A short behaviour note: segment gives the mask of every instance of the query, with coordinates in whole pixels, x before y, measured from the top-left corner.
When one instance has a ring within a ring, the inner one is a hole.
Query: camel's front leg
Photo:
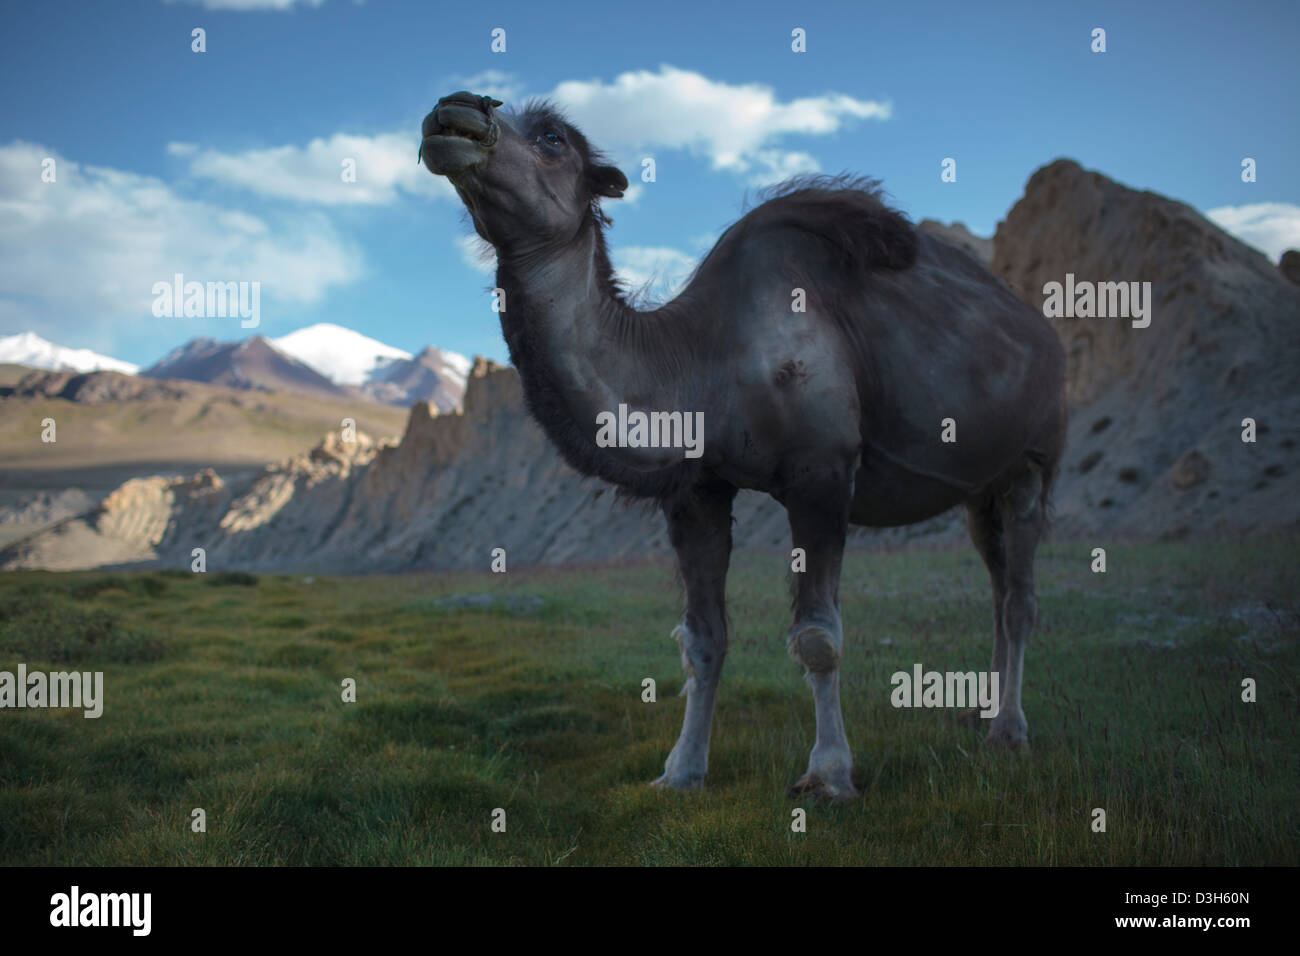
[[[716,692],[726,653],[725,586],[731,548],[731,506],[737,489],[721,483],[696,486],[680,498],[664,504],[670,538],[675,550],[686,593],[686,612],[680,625],[672,632],[679,645],[686,674],[686,709],[681,734],[666,761],[664,774],[652,785],[687,790],[701,786],[707,769],[709,741]]]
[[[790,789],[791,795],[812,794],[837,800],[857,796],[852,781],[853,758],[845,733],[839,698],[839,664],[842,656],[843,642],[839,600],[839,581],[852,492],[851,471],[809,480],[783,497],[789,516],[794,546],[805,551],[806,569],[795,574],[795,617],[786,640],[789,654],[806,668],[806,678],[813,691],[816,721],[816,741],[811,753],[807,772]]]

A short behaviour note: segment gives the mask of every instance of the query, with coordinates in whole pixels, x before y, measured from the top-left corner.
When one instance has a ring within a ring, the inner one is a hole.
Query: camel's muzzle
[[[487,96],[479,96],[463,91],[443,97],[423,121],[419,157],[431,172],[442,175],[450,175],[484,162],[499,136],[499,124],[492,112],[501,102]]]

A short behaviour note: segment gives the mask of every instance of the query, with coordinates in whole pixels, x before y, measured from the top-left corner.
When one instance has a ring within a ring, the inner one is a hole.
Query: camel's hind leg
[[[737,489],[727,484],[697,485],[680,498],[664,504],[670,539],[676,552],[687,601],[685,616],[673,633],[680,647],[683,666],[687,675],[685,716],[680,736],[665,763],[665,773],[651,785],[676,789],[691,789],[701,786],[707,769],[709,742],[716,692],[726,653],[725,587],[731,548],[731,506]]]
[[[990,673],[998,675],[999,689],[1005,686],[1003,675],[1006,669],[1007,641],[1004,620],[1004,605],[1006,594],[1007,568],[1005,542],[1003,537],[1000,501],[996,495],[990,494],[967,504],[967,524],[972,541],[985,563],[989,573],[993,602],[993,648]],[[981,708],[976,706],[962,714],[961,722],[974,726],[982,726],[983,722],[980,717]]]
[[[838,673],[843,643],[839,596],[840,573],[852,492],[851,471],[807,481],[783,496],[791,525],[793,545],[806,553],[806,570],[796,573],[794,620],[787,638],[788,653],[806,668],[806,678],[813,691],[816,720],[816,741],[811,753],[807,772],[790,789],[791,795],[812,794],[839,800],[857,795],[851,779],[853,765],[852,754],[847,741],[840,706]]]
[[[1001,494],[998,503],[1006,561],[1005,595],[1002,607],[1005,653],[1000,674],[1001,698],[998,714],[991,720],[987,741],[1017,749],[1028,748],[1027,722],[1021,706],[1021,693],[1024,653],[1037,621],[1037,606],[1034,581],[1034,555],[1045,525],[1043,472],[1032,466],[1026,473]]]

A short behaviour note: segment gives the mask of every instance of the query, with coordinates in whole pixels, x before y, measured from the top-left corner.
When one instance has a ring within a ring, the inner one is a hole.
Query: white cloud
[[[494,69],[489,69],[473,75],[456,75],[451,78],[450,84],[472,93],[480,95],[488,95],[500,100],[507,104],[511,104],[522,96],[524,88],[516,76],[510,73]]]
[[[674,297],[697,263],[696,258],[671,247],[628,246],[615,248],[611,254],[616,275],[628,290],[638,296],[642,295],[651,300],[666,300]]]
[[[305,146],[283,146],[233,153],[199,149],[192,143],[169,143],[168,154],[187,160],[190,174],[270,197],[329,205],[348,204],[388,204],[397,200],[399,192],[438,198],[455,198],[455,192],[444,177],[434,176],[417,160],[418,132],[414,127],[411,132],[361,136],[336,133],[327,139],[315,138]],[[355,182],[343,181],[344,160],[355,162]]]
[[[781,182],[792,176],[803,173],[811,173],[819,171],[820,165],[812,155],[806,152],[771,150],[761,150],[756,153],[755,157],[761,168],[748,178],[751,185],[762,187]]]
[[[639,159],[658,150],[682,150],[707,160],[714,168],[745,175],[751,185],[769,185],[797,173],[818,171],[819,163],[809,152],[782,149],[773,144],[784,136],[821,136],[836,132],[853,119],[888,119],[891,106],[835,93],[780,102],[770,88],[757,84],[729,84],[665,65],[657,72],[624,72],[607,85],[599,80],[562,82],[548,96],[565,107],[593,143],[616,153],[639,168]],[[168,154],[185,161],[191,174],[273,198],[326,205],[394,203],[404,194],[456,200],[456,194],[445,177],[431,175],[416,159],[418,136],[414,125],[411,130],[367,136],[339,133],[313,139],[305,145],[284,145],[232,153],[179,142],[169,143]],[[508,103],[517,101],[523,88],[512,73],[489,70],[452,81],[474,92],[491,94]],[[356,182],[341,180],[344,159],[356,161]],[[644,191],[641,184],[632,184],[623,201],[635,204]],[[659,173],[672,176],[673,165],[659,163]]]
[[[1300,249],[1300,207],[1292,204],[1274,202],[1220,207],[1207,211],[1206,217],[1239,239],[1264,252],[1272,261],[1277,262],[1284,251],[1294,248]]]
[[[264,319],[270,304],[315,304],[333,287],[359,278],[363,265],[361,250],[339,236],[324,216],[316,211],[267,219],[211,203],[184,198],[160,180],[119,170],[80,165],[32,143],[14,142],[0,148],[0,322],[16,331],[31,327],[70,346],[91,342],[109,348],[121,321],[158,322],[151,313],[153,284],[183,272],[188,281],[260,281]],[[55,158],[56,183],[41,182],[42,159]],[[231,338],[243,334],[236,322],[229,330]],[[208,328],[203,334],[222,334]]]
[[[566,110],[594,144],[623,153],[677,148],[707,158],[713,168],[748,174],[754,183],[774,182],[793,172],[814,171],[819,168],[811,154],[784,150],[772,145],[785,136],[823,136],[837,132],[853,119],[889,119],[891,104],[832,93],[780,102],[771,88],[760,84],[731,84],[664,64],[657,72],[629,70],[608,83],[598,80],[562,82],[548,95]],[[660,162],[659,175],[670,174]]]

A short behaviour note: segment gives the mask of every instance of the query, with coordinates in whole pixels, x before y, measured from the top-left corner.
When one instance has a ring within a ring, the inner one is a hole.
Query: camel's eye
[[[548,130],[539,136],[539,141],[549,146],[555,147],[562,146],[565,142],[563,136],[557,132],[552,130]]]

